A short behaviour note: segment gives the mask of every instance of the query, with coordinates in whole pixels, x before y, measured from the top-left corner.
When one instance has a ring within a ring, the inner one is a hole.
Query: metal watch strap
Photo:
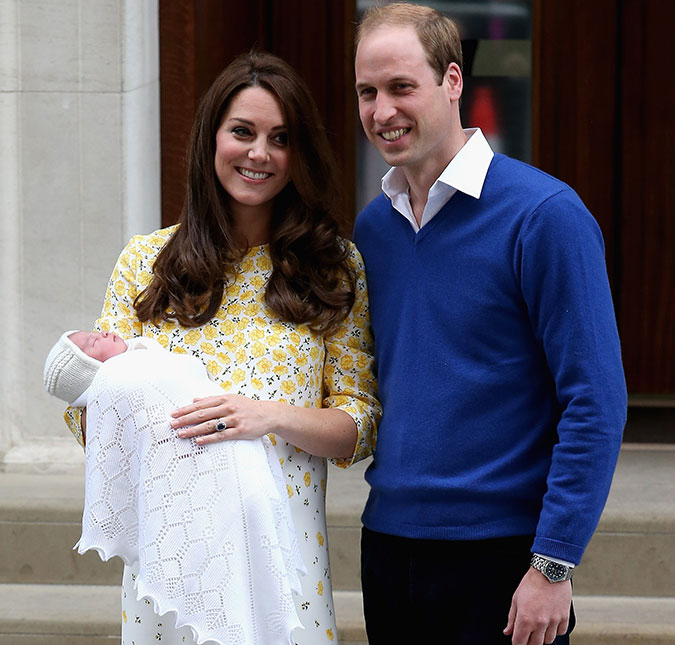
[[[567,566],[537,555],[533,555],[531,562],[531,566],[542,573],[550,583],[562,582],[571,579],[575,568]]]

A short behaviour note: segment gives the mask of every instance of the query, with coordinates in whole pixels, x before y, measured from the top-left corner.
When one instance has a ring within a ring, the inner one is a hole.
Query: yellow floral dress
[[[264,291],[273,266],[267,245],[252,247],[241,262],[236,276],[227,286],[221,307],[213,319],[201,327],[185,328],[174,322],[163,322],[158,326],[137,321],[133,305],[134,298],[150,283],[154,258],[175,230],[172,226],[145,236],[134,236],[120,255],[109,282],[102,314],[95,326],[98,330],[114,331],[123,337],[150,336],[172,352],[192,354],[200,358],[223,390],[262,400],[276,400],[307,407],[337,407],[351,415],[359,432],[353,459],[333,461],[342,468],[371,454],[381,409],[377,401],[364,269],[358,250],[350,243],[351,261],[357,276],[356,300],[350,314],[336,331],[329,335],[316,334],[307,327],[281,320],[264,304]],[[325,459],[314,456],[272,436],[285,477],[291,510],[307,574],[302,578],[302,597],[296,597],[296,604],[304,629],[293,632],[296,645],[312,645],[337,642],[326,532],[325,503],[327,464]],[[134,570],[127,566],[123,591],[122,643],[128,645],[160,641],[164,643],[194,643],[189,633],[169,626],[169,621],[153,614],[151,606],[131,593]],[[81,445],[80,409],[70,408],[66,412],[66,421]]]

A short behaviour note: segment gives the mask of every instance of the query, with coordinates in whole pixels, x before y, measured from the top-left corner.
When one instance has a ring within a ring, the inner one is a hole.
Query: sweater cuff
[[[533,555],[541,557],[552,561],[570,568],[574,568],[576,566],[575,564],[565,560],[538,553],[534,552]]]
[[[556,558],[560,560],[578,565],[581,561],[584,552],[584,548],[574,544],[537,536],[534,540],[532,551],[533,553],[540,554],[549,559]]]

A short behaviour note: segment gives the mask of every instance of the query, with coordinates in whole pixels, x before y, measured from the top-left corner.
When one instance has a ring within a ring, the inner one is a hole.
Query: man
[[[357,218],[354,238],[366,264],[381,399],[384,407],[375,456],[366,476],[372,489],[363,515],[362,578],[369,643],[437,642],[469,645],[567,643],[574,623],[570,577],[596,527],[608,493],[618,455],[626,413],[626,391],[601,235],[596,222],[570,187],[532,167],[492,151],[480,130],[462,130],[459,108],[463,84],[460,40],[454,22],[429,7],[399,3],[369,10],[359,25],[355,66],[359,113],[366,135],[393,168],[383,179],[383,192]]]

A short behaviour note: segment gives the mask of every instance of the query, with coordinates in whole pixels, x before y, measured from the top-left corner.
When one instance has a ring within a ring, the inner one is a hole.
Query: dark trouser
[[[410,539],[373,532],[364,527],[362,533],[361,569],[364,607],[369,645],[387,645],[410,643],[430,643],[441,645],[507,645],[512,639],[503,635],[513,594],[530,565],[532,536],[473,541],[457,541]],[[568,634],[555,639],[555,645],[569,645],[569,634],[576,623],[572,607]]]

